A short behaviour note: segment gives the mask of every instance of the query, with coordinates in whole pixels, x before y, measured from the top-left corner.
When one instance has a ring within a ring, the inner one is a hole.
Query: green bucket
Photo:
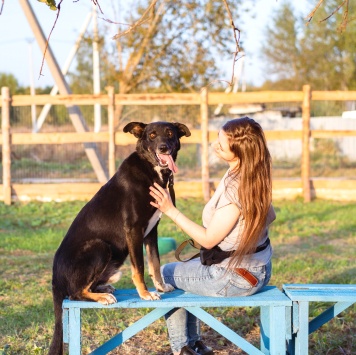
[[[162,255],[167,253],[177,248],[176,240],[174,238],[164,237],[159,237],[158,240],[158,246],[159,254]],[[146,251],[144,246],[144,254],[146,254]]]

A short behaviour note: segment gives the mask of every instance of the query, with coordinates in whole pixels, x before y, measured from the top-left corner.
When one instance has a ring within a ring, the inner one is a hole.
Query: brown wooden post
[[[302,176],[302,183],[304,202],[311,202],[310,174],[310,111],[311,93],[311,89],[310,85],[303,85],[303,94],[302,117],[302,164],[301,168]]]
[[[201,96],[200,113],[201,117],[202,147],[201,159],[202,169],[202,180],[203,196],[206,203],[210,198],[210,194],[209,171],[209,154],[208,150],[209,142],[208,117],[208,91],[205,86],[201,91]]]
[[[108,93],[108,126],[109,138],[108,153],[109,173],[109,177],[111,177],[115,174],[116,170],[115,161],[115,126],[114,122],[115,112],[115,98],[114,87],[110,86],[109,85],[106,89]]]
[[[10,105],[11,101],[9,87],[1,87],[2,109],[2,154],[3,176],[3,189],[4,203],[7,205],[11,205],[11,156],[10,117]]]

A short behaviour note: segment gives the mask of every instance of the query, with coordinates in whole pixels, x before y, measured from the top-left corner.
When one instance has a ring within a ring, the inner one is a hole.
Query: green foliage
[[[346,32],[341,32],[338,27],[341,21],[342,15],[341,11],[334,14],[331,18],[326,21],[320,22],[332,13],[338,7],[339,3],[337,0],[327,0],[316,14],[312,23],[305,27],[304,37],[301,41],[301,46],[303,53],[304,66],[307,68],[306,75],[308,80],[310,77],[313,88],[321,88],[327,90],[334,90],[336,89],[349,90],[355,89],[356,59],[354,55],[354,51],[356,46],[356,23],[351,21],[348,25]]]
[[[3,73],[0,72],[0,88],[3,87],[9,87],[11,96],[12,95],[26,95],[30,94],[30,88],[28,87],[20,86],[17,79],[13,74]],[[45,87],[47,88],[36,88],[36,94],[49,94],[49,93],[51,89],[50,87]],[[12,106],[12,110],[14,109]]]
[[[13,94],[17,93],[19,86],[18,82],[14,75],[10,74],[2,73],[0,71],[0,88],[5,87],[9,87],[10,93]]]
[[[102,66],[101,70],[104,86],[113,85],[119,93],[141,92],[160,88],[160,92],[190,92],[198,90],[212,80],[217,78],[219,71],[216,52],[220,54],[218,60],[231,57],[233,38],[233,33],[229,23],[229,19],[223,2],[219,0],[189,0],[179,1],[175,0],[164,3],[164,8],[158,3],[155,10],[150,15],[150,20],[135,28],[135,30],[118,39],[117,42],[104,43],[103,39],[108,37],[104,34],[99,42]],[[83,56],[78,60],[78,66],[75,73],[76,77],[72,76],[72,83],[78,87],[90,87],[82,81],[90,78],[86,75],[88,66],[91,56],[83,53],[91,53],[91,48],[82,49]],[[121,23],[135,23],[148,7],[150,1],[141,1],[133,4],[127,14],[122,15],[123,19]],[[241,1],[229,2],[235,22],[239,15],[236,10]],[[118,31],[124,31],[128,28],[121,25]],[[100,28],[101,34],[106,32],[106,28]],[[89,46],[91,41],[86,41],[83,46]]]
[[[271,24],[267,27],[265,44],[262,49],[269,71],[275,74],[275,80],[266,82],[262,89],[281,89],[290,90],[301,89],[303,84],[310,84],[314,90],[354,90],[356,86],[356,59],[354,52],[356,45],[356,21],[349,21],[345,32],[340,32],[339,27],[342,20],[342,11],[337,12],[326,21],[321,21],[330,15],[338,7],[339,2],[335,0],[324,0],[322,5],[315,14],[313,20],[306,26],[305,19],[296,13],[290,1],[286,1],[274,16]]]
[[[71,87],[74,94],[81,94],[86,93],[93,94],[93,60],[92,62],[93,54],[93,41],[91,37],[85,36],[81,42],[76,57],[77,61],[77,65],[75,73],[69,73],[69,78],[71,83]],[[104,83],[104,78],[106,70],[103,61],[100,61],[101,82],[100,85],[103,89],[106,85],[105,81]],[[103,45],[104,39],[99,40],[99,49],[101,57],[104,49]]]
[[[56,11],[57,9],[56,1],[54,0],[37,0],[40,2],[44,3],[48,6],[49,6],[50,9]]]
[[[281,7],[272,19],[273,23],[267,26],[266,37],[268,40],[264,42],[262,49],[263,55],[268,61],[269,72],[278,76],[279,81],[287,83],[290,89],[299,90],[302,84],[299,77],[301,64],[299,59],[301,55],[300,48],[298,44],[298,20],[294,11],[288,2],[284,2]]]

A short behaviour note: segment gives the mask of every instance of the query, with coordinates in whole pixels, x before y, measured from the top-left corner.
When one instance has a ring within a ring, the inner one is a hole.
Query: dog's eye
[[[170,130],[168,130],[167,133],[168,138],[172,138],[173,136],[173,132]]]
[[[155,139],[157,135],[157,134],[153,132],[149,134],[150,139]]]

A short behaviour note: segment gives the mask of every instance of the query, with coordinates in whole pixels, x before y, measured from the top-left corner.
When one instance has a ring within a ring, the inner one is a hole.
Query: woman
[[[167,191],[156,184],[150,188],[150,194],[156,201],[150,203],[159,209],[175,222],[181,229],[203,247],[200,257],[186,262],[177,262],[164,265],[161,270],[164,281],[179,289],[201,295],[221,297],[246,296],[256,293],[269,282],[271,275],[271,264],[272,250],[268,236],[268,226],[276,218],[272,205],[271,159],[261,126],[252,119],[246,117],[228,121],[219,132],[217,140],[212,144],[217,156],[228,163],[229,167],[212,197],[203,210],[203,226],[198,225],[183,214],[174,206]],[[176,308],[166,315],[171,347],[174,354],[213,354],[212,349],[201,343],[199,320],[183,308]]]

